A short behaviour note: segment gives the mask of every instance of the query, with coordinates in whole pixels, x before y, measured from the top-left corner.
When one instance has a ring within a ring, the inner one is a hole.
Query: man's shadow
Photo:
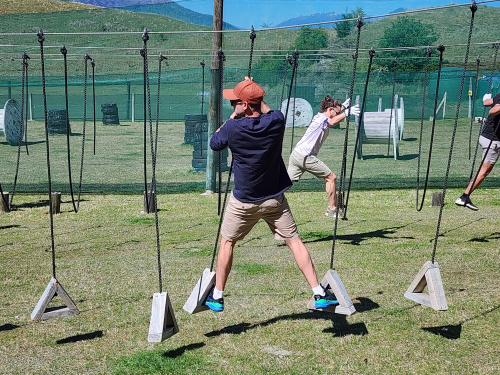
[[[245,322],[230,326],[225,327],[219,330],[214,331],[204,334],[208,337],[215,337],[224,334],[241,334],[256,328],[269,326],[280,321],[297,320],[305,319],[310,320],[316,320],[320,319],[332,321],[332,328],[325,329],[323,332],[328,333],[333,333],[333,337],[343,337],[349,335],[356,335],[363,336],[369,333],[364,323],[358,323],[350,324],[345,315],[319,311],[309,311],[309,312],[294,314],[280,316],[259,323],[253,324]],[[367,297],[357,297],[354,306],[357,312],[362,312],[372,310],[380,306]]]

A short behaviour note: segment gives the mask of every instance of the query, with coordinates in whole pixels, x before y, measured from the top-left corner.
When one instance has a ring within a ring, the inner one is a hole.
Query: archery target
[[[313,110],[309,102],[304,99],[298,98],[291,98],[288,108],[288,111],[286,115],[286,127],[305,127],[309,126],[311,121],[313,117]],[[285,114],[287,106],[288,98],[281,103],[281,111]]]

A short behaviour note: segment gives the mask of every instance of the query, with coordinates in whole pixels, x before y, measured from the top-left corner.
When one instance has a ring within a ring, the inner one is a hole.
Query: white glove
[[[356,116],[360,114],[360,111],[359,104],[356,104],[356,105],[352,107],[349,110],[349,108],[344,111],[346,117],[350,116],[349,115],[349,111],[350,111],[350,115],[352,115]]]
[[[489,93],[488,93],[484,95],[483,98],[483,103],[487,100],[491,99],[492,97],[493,96]]]
[[[345,109],[349,108],[350,104],[350,98],[348,98],[342,105],[344,108]]]

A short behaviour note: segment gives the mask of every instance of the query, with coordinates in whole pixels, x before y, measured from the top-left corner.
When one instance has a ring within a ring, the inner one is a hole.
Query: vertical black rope
[[[63,45],[60,50],[63,56],[64,64],[64,72],[65,94],[66,121],[66,129],[67,151],[68,173],[69,181],[69,185],[71,198],[74,211],[77,212],[77,209],[74,197],[72,178],[71,158],[70,145],[70,131],[69,116],[68,83],[67,58],[67,48]]]
[[[349,95],[350,105],[348,111],[348,116],[345,118],[346,122],[344,145],[342,163],[340,176],[338,197],[341,198],[345,209],[345,204],[343,199],[343,195],[345,186],[346,172],[347,157],[348,135],[350,119],[350,109],[352,106],[352,100],[354,88],[357,65],[361,28],[363,24],[361,17],[358,17],[357,22],[357,27],[358,29],[355,50],[355,52],[352,56],[354,61],[352,76],[350,84]],[[331,258],[330,265],[330,269],[333,269],[334,257],[338,225],[338,220],[340,205],[337,203],[336,213],[333,236]],[[343,219],[347,221],[347,217],[344,211]]]
[[[48,175],[49,216],[50,218],[51,245],[52,257],[52,272],[53,278],[56,278],[55,249],[54,240],[53,210],[52,205],[52,190],[51,181],[50,158],[49,138],[47,112],[46,93],[45,75],[43,43],[45,39],[44,35],[42,30],[40,29],[37,35],[40,46],[41,62],[42,84],[43,94],[44,110],[44,114],[46,146],[47,171]]]
[[[31,58],[25,53],[23,53],[23,67],[25,66],[26,73],[25,76],[25,83],[26,87],[25,98],[25,108],[24,129],[24,138],[26,150],[26,154],[29,155],[28,145],[27,134],[28,115],[29,109],[29,98],[28,87],[29,89],[28,80],[28,65],[29,67],[28,60]]]
[[[471,159],[472,139],[472,131],[475,118],[474,114],[475,110],[475,102],[477,98],[477,92],[479,77],[480,57],[478,54],[476,61],[476,69],[475,82],[474,89],[471,93],[472,102],[471,117],[470,125],[469,138],[468,153],[469,151],[469,160]]]
[[[499,43],[495,43],[492,47],[496,49],[495,50],[492,68],[488,85],[487,93],[490,93],[492,82],[494,72],[496,64],[496,61],[500,44]],[[475,169],[475,165],[479,144],[477,141],[474,156],[471,168],[470,176],[469,179],[471,180],[474,174]],[[483,113],[481,119],[481,123],[479,127],[479,128],[478,139],[482,133],[482,129],[485,121],[486,107],[483,107]],[[477,174],[474,179],[474,183],[477,178]]]
[[[420,134],[419,150],[418,157],[417,176],[416,199],[416,210],[421,212],[423,206],[428,185],[429,176],[430,172],[430,168],[433,146],[434,137],[435,131],[436,119],[437,105],[441,75],[442,66],[443,58],[443,53],[445,48],[442,44],[437,48],[440,53],[438,70],[436,83],[436,87],[432,120],[431,134],[429,148],[426,175],[423,192],[422,195],[422,199],[419,206],[419,178],[421,155],[421,149],[423,130],[423,124],[424,108],[422,110],[422,116]],[[425,96],[423,102],[423,108],[425,105]],[[425,80],[425,82],[427,78],[427,74]],[[425,88],[424,90],[424,96],[425,94]],[[424,84],[426,85],[426,81]]]
[[[294,97],[293,105],[292,126],[291,143],[291,147],[290,152],[294,151],[293,150],[294,144],[294,133],[295,117],[296,99],[298,68],[298,62],[299,54],[296,50],[293,54],[294,61],[295,79],[292,83],[291,81],[290,92],[293,84],[294,86],[294,93],[293,97]],[[288,111],[288,105],[287,107],[287,113]],[[289,95],[289,99],[290,101],[290,97]]]
[[[218,229],[214,246],[213,254],[211,263],[210,272],[212,272],[214,267],[215,259],[217,252],[217,248],[221,230],[221,228],[223,220],[223,215],[221,214],[220,216]],[[232,172],[233,167],[233,163],[231,161],[226,187],[226,193],[224,196],[224,200],[222,206],[222,212],[226,206],[226,202],[228,194],[229,188]]]
[[[251,74],[252,62],[254,47],[254,42],[256,37],[256,33],[252,24],[251,29],[251,30],[249,34],[249,37],[251,41],[250,54],[249,58],[248,77],[251,78]]]
[[[158,82],[157,109],[156,118],[155,140],[153,145],[153,133],[152,122],[150,122],[150,143],[152,159],[152,191],[155,194],[152,194],[152,198],[154,201],[152,205],[154,209],[155,213],[155,222],[156,234],[157,252],[158,273],[159,283],[159,292],[162,293],[162,284],[161,261],[160,236],[159,231],[158,211],[157,207],[156,180],[156,172],[157,150],[158,138],[159,122],[160,100],[161,74],[161,65],[163,60],[167,60],[160,52],[159,57]]]
[[[292,94],[293,85],[295,81],[295,77],[297,72],[297,67],[298,63],[299,53],[295,50],[293,54],[294,62],[293,64],[292,75],[289,88],[287,102],[286,109],[284,115],[284,119],[285,125],[287,122],[288,112],[291,98]],[[292,138],[292,143],[293,141],[293,136]],[[293,133],[293,128],[292,131]],[[293,151],[292,149],[291,152]]]
[[[359,117],[360,121],[359,128],[356,137],[354,150],[349,180],[347,192],[345,200],[345,205],[344,209],[345,215],[347,214],[348,204],[350,193],[352,181],[354,167],[356,158],[357,149],[359,145],[360,141],[360,136],[363,131],[364,125],[363,119],[364,111],[367,95],[369,81],[373,59],[376,53],[372,48],[369,52],[370,57],[367,72],[367,76],[364,90],[362,103],[361,105]]]
[[[28,60],[30,58],[25,52],[23,55],[23,71],[22,76],[21,109],[21,114],[20,112],[21,122],[20,131],[17,152],[17,158],[16,169],[13,186],[12,193],[10,197],[10,204],[8,205],[2,192],[2,198],[6,206],[10,211],[12,207],[13,198],[15,194],[17,184],[18,176],[20,161],[21,148],[23,139],[23,135],[26,131],[25,128],[25,124],[27,124],[27,116],[26,120],[24,115],[25,101],[27,104],[28,92],[27,80],[28,72]],[[28,152],[27,143],[25,140],[26,147],[26,151]],[[26,102],[25,99],[25,87],[26,89]]]
[[[397,61],[397,57],[396,57],[393,62],[394,70],[393,79],[393,83],[391,101],[391,108],[389,125],[388,134],[387,152],[387,156],[389,156],[390,146],[390,138],[392,126],[392,118],[393,112],[395,105],[395,93],[396,75]],[[393,135],[393,138],[398,135],[399,135],[399,132],[395,131]],[[395,126],[395,130],[398,129],[398,125],[396,122]]]
[[[279,104],[280,106],[280,111],[283,100],[286,83],[287,74],[288,66],[292,64],[291,56],[288,53],[285,58],[286,62],[285,63],[285,69],[284,76],[283,80],[282,87],[281,95]]]
[[[146,206],[146,210],[149,214],[150,210],[150,201],[148,192],[147,169],[147,125],[148,117],[151,121],[151,115],[149,103],[149,75],[148,71],[147,48],[147,41],[150,39],[147,30],[148,29],[144,29],[142,36],[143,42],[143,48],[140,52],[143,59],[143,93],[144,97],[143,102],[144,117],[143,124],[143,156],[144,178],[144,183]],[[149,107],[149,113],[147,111]]]
[[[225,56],[224,52],[221,49],[218,53],[219,61],[219,97],[218,126],[222,126],[223,98],[223,80]],[[222,197],[222,151],[217,151],[218,159],[218,215],[221,215],[222,211],[222,207],[221,203]],[[203,137],[203,131],[200,134],[201,141]],[[226,196],[228,192],[226,188]],[[208,152],[208,146],[207,149]]]
[[[474,0],[473,0],[470,8],[472,13],[471,18],[470,27],[463,70],[459,95],[457,105],[454,128],[453,131],[448,160],[444,183],[442,203],[441,203],[434,242],[434,246],[432,254],[432,263],[435,263],[435,258],[441,222],[448,180],[449,172],[451,164],[453,149],[456,133],[457,128],[460,105],[462,95],[465,76],[469,52],[474,20],[474,15],[477,10],[477,6]]]
[[[92,72],[92,77],[93,97],[93,126],[94,124],[93,133],[94,136],[93,141],[93,155],[96,155],[96,103],[95,82],[95,62],[92,58],[91,60]]]
[[[201,101],[201,113],[200,117],[201,125],[201,131],[203,131],[203,124],[204,104],[205,84],[205,63],[203,59],[200,63],[200,64],[202,68],[202,82]],[[200,157],[204,156],[203,155],[203,149],[201,146],[201,142],[200,145]]]

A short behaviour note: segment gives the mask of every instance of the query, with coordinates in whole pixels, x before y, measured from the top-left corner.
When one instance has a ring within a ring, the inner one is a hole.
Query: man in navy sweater
[[[316,273],[309,253],[299,237],[296,225],[284,194],[292,185],[281,155],[285,124],[283,114],[277,110],[271,110],[263,100],[265,93],[261,86],[247,77],[233,89],[223,90],[223,97],[230,100],[234,110],[230,117],[212,136],[209,146],[216,151],[221,151],[227,147],[231,150],[233,162],[235,187],[228,202],[221,229],[221,242],[218,254],[216,272],[216,285],[210,292],[205,303],[212,311],[222,311],[224,307],[223,292],[232,264],[234,247],[237,241],[242,240],[260,219],[265,220],[277,240],[284,240],[293,253],[298,266],[313,290],[316,309],[338,304],[336,297],[318,283]]]
[[[483,182],[486,177],[492,170],[500,155],[500,94],[498,94],[492,99],[491,94],[488,93],[483,96],[483,105],[486,107],[491,107],[480,137],[479,142],[483,150],[483,161],[476,179],[471,180],[463,195],[456,200],[455,203],[460,206],[464,206],[472,210],[478,210],[478,207],[474,205],[470,199],[470,194]]]

